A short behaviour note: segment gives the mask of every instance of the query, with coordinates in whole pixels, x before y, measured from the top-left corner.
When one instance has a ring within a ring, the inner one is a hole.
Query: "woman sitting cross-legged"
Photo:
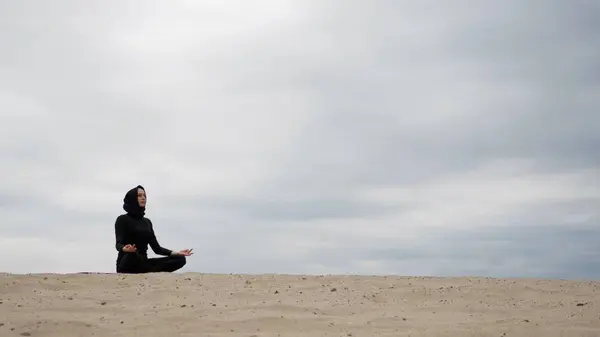
[[[115,224],[116,248],[118,252],[116,264],[116,269],[117,273],[139,273],[162,272],[173,272],[182,268],[186,263],[186,256],[190,256],[193,254],[191,249],[187,249],[176,252],[160,246],[154,232],[152,223],[149,219],[145,217],[146,197],[146,193],[143,187],[139,185],[126,193],[123,208],[127,213],[117,217]],[[148,244],[151,247],[155,254],[165,256],[158,258],[147,258]]]

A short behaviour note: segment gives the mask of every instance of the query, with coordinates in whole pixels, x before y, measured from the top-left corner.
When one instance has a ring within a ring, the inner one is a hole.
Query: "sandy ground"
[[[25,275],[0,274],[0,336],[158,336],[162,337],[179,336],[400,336],[501,336],[553,337],[600,336],[600,282],[519,279],[327,276],[247,275],[189,274],[117,275],[113,274]]]

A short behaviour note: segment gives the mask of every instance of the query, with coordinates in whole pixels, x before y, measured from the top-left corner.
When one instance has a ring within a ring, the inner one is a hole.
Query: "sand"
[[[525,336],[530,337],[575,336],[600,336],[600,282],[522,279],[338,276],[255,275],[182,274],[117,275],[113,274],[68,274],[22,275],[0,274],[0,336],[158,336],[162,337],[179,336],[404,336]]]

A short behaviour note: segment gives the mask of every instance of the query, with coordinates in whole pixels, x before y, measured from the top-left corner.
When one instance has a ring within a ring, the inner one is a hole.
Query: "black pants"
[[[126,253],[121,259],[117,265],[117,273],[129,273],[134,274],[160,272],[173,272],[182,268],[186,264],[186,260],[185,256],[174,256],[155,258],[147,258],[136,253]]]

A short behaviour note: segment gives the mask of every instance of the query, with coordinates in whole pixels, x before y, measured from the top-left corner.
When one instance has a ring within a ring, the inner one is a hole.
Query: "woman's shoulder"
[[[144,216],[142,217],[133,217],[126,213],[117,216],[116,221],[118,222],[122,222],[127,221],[125,222],[136,221],[140,221],[140,220],[145,222],[152,223],[152,222],[149,218]]]
[[[134,219],[126,213],[125,213],[117,216],[116,221],[117,223],[121,223],[130,222]]]

